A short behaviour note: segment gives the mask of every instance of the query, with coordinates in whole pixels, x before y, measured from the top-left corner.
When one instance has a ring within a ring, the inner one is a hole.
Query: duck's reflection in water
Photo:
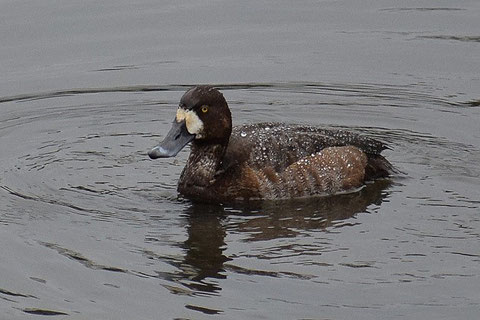
[[[185,211],[188,215],[188,224],[187,228],[188,234],[188,238],[184,243],[184,248],[186,252],[181,268],[184,270],[189,270],[188,277],[188,284],[184,282],[191,290],[206,292],[214,292],[220,290],[215,281],[209,281],[206,279],[222,279],[226,277],[223,267],[225,262],[231,260],[222,253],[226,248],[225,239],[226,231],[224,225],[225,214],[223,208],[219,206],[197,205],[193,205]]]
[[[379,180],[374,183],[366,185],[363,189],[353,193],[306,199],[301,199],[285,201],[264,202],[261,207],[252,207],[242,211],[242,215],[248,215],[250,219],[238,222],[233,226],[229,223],[229,229],[235,228],[237,232],[248,232],[248,236],[246,240],[252,241],[263,240],[269,240],[296,236],[300,234],[308,233],[308,231],[321,230],[331,227],[337,227],[356,223],[346,220],[358,213],[368,211],[368,207],[375,205],[379,206],[385,199],[388,196],[387,189],[391,184],[391,180]],[[259,217],[252,216],[252,211]]]
[[[228,232],[241,233],[244,241],[253,241],[270,240],[289,237],[294,237],[299,234],[351,225],[348,219],[361,212],[370,211],[369,207],[373,205],[379,206],[388,196],[388,188],[391,184],[391,180],[379,180],[354,193],[344,194],[312,199],[252,203],[245,205],[226,206],[202,204],[193,204],[186,209],[188,238],[183,244],[186,253],[182,261],[175,261],[174,265],[178,268],[176,274],[171,274],[166,278],[180,283],[191,290],[190,294],[213,294],[221,290],[218,279],[226,278],[227,261],[232,259],[224,254],[226,247],[225,237]]]

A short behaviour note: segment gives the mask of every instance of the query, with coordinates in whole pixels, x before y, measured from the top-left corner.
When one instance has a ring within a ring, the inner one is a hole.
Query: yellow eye
[[[201,109],[202,113],[204,113],[208,112],[208,106],[204,105],[206,106],[202,106]]]

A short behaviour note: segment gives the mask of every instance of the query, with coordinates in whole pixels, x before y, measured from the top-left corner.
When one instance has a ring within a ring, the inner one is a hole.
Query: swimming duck
[[[388,147],[382,142],[343,130],[329,129],[298,125],[290,125],[279,123],[258,123],[232,127],[231,113],[224,97],[218,90],[210,86],[196,86],[187,91],[181,98],[172,127],[160,144],[147,153],[151,159],[170,157],[177,155],[179,151],[191,142],[191,151],[178,183],[178,192],[185,197],[193,200],[205,202],[229,202],[258,199],[285,199],[306,197],[352,191],[361,187],[366,181],[388,176],[393,170],[392,166],[380,153]]]

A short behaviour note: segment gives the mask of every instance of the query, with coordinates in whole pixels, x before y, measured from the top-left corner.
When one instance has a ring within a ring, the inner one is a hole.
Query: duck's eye
[[[202,114],[203,113],[209,112],[208,111],[208,106],[205,105],[201,107]]]

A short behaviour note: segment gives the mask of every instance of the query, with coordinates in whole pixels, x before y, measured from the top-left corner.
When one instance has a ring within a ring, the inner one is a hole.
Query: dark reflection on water
[[[187,229],[188,239],[184,242],[182,246],[185,250],[185,256],[181,268],[193,270],[194,274],[188,275],[187,286],[192,290],[208,292],[215,292],[221,290],[218,284],[209,281],[209,278],[218,279],[222,279],[226,278],[224,267],[224,263],[230,259],[223,254],[226,247],[225,239],[226,231],[223,224],[224,212],[221,207],[202,205],[193,205],[185,210],[184,213],[187,217]]]
[[[181,284],[194,292],[215,293],[221,292],[221,287],[215,279],[226,279],[226,270],[236,273],[258,274],[278,277],[281,273],[244,269],[227,262],[233,260],[224,254],[227,245],[225,239],[227,232],[240,233],[248,235],[244,241],[262,241],[293,237],[313,231],[331,230],[355,224],[351,221],[344,221],[362,212],[368,212],[372,205],[379,206],[388,198],[388,190],[392,183],[390,179],[384,179],[369,184],[357,192],[309,199],[272,202],[252,202],[247,205],[239,205],[228,207],[220,205],[192,203],[182,212],[186,218],[188,239],[180,246],[186,251],[182,261],[172,259],[168,261],[178,269],[174,274],[161,273],[161,276]],[[227,218],[234,216],[247,218],[238,222],[228,223]],[[314,248],[310,248],[321,254],[322,247]],[[309,276],[295,273],[295,277],[304,278]],[[279,255],[286,248],[278,247]],[[171,291],[183,292],[177,288]]]
[[[239,232],[245,232],[249,234],[248,241],[258,241],[289,237],[294,237],[300,234],[313,230],[323,230],[329,227],[337,228],[346,225],[341,221],[348,219],[361,212],[366,212],[368,207],[372,205],[380,205],[388,195],[387,190],[392,182],[389,180],[379,180],[374,183],[370,183],[360,190],[356,192],[316,198],[263,203],[256,205],[251,205],[250,208],[232,208],[242,212],[242,214],[252,217],[246,221],[228,227]]]
[[[220,292],[221,288],[215,279],[226,279],[224,263],[230,259],[223,254],[226,247],[225,239],[226,231],[224,225],[224,220],[226,215],[223,207],[214,205],[193,204],[187,206],[183,212],[185,219],[186,229],[188,238],[178,246],[183,249],[184,253],[181,257],[177,256],[165,256],[156,254],[152,252],[143,252],[146,256],[152,259],[160,261],[164,261],[176,268],[174,272],[155,271],[156,277],[169,280],[184,287],[184,288],[172,285],[164,285],[172,294],[191,295],[198,293],[213,294]],[[148,242],[156,242],[162,240],[151,235],[147,239]]]

